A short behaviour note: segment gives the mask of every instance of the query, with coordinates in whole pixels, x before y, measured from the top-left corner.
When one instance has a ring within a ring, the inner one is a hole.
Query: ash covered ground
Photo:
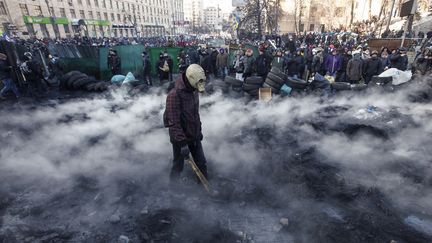
[[[431,80],[419,80],[393,92],[369,91],[362,93],[342,93],[325,100],[315,97],[280,98],[265,104],[241,98],[230,98],[217,92],[201,98],[201,115],[204,137],[203,146],[209,163],[210,183],[219,194],[210,196],[195,181],[193,172],[187,167],[180,185],[170,185],[168,177],[172,156],[167,130],[161,125],[166,95],[162,90],[156,89],[137,97],[126,97],[119,92],[110,92],[100,95],[69,99],[48,99],[15,103],[2,103],[0,110],[0,242],[252,242],[432,242],[432,129]]]

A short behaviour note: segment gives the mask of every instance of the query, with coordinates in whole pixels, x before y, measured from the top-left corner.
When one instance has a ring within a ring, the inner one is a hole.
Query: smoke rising
[[[0,239],[23,241],[50,239],[95,242],[113,242],[121,235],[127,235],[131,240],[148,242],[152,239],[170,239],[165,242],[217,242],[253,239],[257,242],[383,242],[394,240],[401,242],[430,242],[432,206],[432,153],[430,149],[432,129],[430,103],[412,103],[413,96],[425,87],[423,83],[392,92],[370,91],[363,93],[346,93],[324,100],[318,97],[278,98],[269,103],[229,98],[220,93],[202,97],[200,110],[204,137],[203,146],[209,164],[212,184],[220,193],[214,198],[206,196],[201,187],[194,184],[193,174],[186,165],[184,184],[174,188],[168,181],[172,153],[167,130],[163,127],[162,118],[166,95],[158,90],[133,98],[115,92],[106,95],[63,101],[49,101],[37,105],[17,104],[0,108],[0,161],[0,194],[4,199],[0,205]],[[291,224],[279,229],[279,217],[289,217]],[[192,235],[193,226],[203,230]],[[371,111],[368,106],[376,107]]]

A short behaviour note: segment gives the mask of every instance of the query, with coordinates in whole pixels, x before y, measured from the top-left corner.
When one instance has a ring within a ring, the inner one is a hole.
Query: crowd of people
[[[160,83],[173,80],[174,62],[178,64],[179,73],[184,73],[190,64],[199,64],[203,69],[207,78],[214,77],[223,79],[230,74],[241,80],[254,75],[265,78],[272,67],[276,67],[289,76],[306,80],[315,73],[329,76],[337,82],[357,83],[362,82],[368,84],[374,75],[378,75],[387,69],[394,68],[404,71],[408,69],[423,75],[431,73],[432,52],[429,41],[417,55],[414,63],[408,63],[407,48],[391,48],[383,47],[379,49],[370,48],[367,44],[368,36],[345,32],[331,32],[329,33],[309,33],[297,35],[267,36],[268,40],[263,41],[253,40],[226,40],[226,47],[204,47],[208,40],[196,37],[186,37],[180,36],[166,38],[162,37],[144,38],[94,38],[78,37],[54,40],[16,39],[9,40],[17,44],[25,46],[30,50],[41,50],[42,55],[47,57],[47,63],[42,63],[34,58],[31,51],[25,53],[21,59],[19,70],[27,84],[24,95],[32,95],[40,92],[45,92],[50,86],[50,80],[62,74],[57,55],[50,55],[48,48],[49,43],[58,43],[78,45],[94,45],[104,47],[110,47],[120,45],[143,44],[144,46],[185,47],[177,56],[177,63],[173,58],[167,51],[160,53],[158,61],[152,66],[149,53],[145,51],[141,54],[143,67],[141,77],[149,85],[153,85],[151,70],[155,70]],[[21,95],[12,79],[12,69],[7,55],[1,54],[0,59],[0,77],[4,83],[0,98],[4,98],[5,92],[12,91],[17,98]],[[121,74],[121,60],[115,49],[110,48],[107,59],[107,63],[112,75]],[[432,31],[426,34],[418,33],[425,40],[432,38]],[[234,52],[234,58],[229,58],[230,52]],[[197,48],[186,48],[190,46],[201,46]],[[229,46],[234,48],[224,48]]]
[[[190,49],[186,56],[184,52],[178,57],[182,60],[187,60],[190,64],[195,63],[200,64],[208,77],[212,74],[223,79],[229,72],[234,74],[237,79],[242,80],[253,75],[265,78],[272,68],[276,67],[289,76],[306,80],[315,73],[330,77],[336,82],[361,83],[369,83],[374,75],[378,75],[388,69],[393,68],[403,71],[410,70],[424,75],[431,72],[431,63],[432,47],[425,47],[423,52],[418,54],[414,63],[409,63],[406,47],[371,49],[361,37],[354,35],[319,35],[311,33],[307,35],[298,37],[290,36],[283,46],[278,47],[267,41],[262,41],[257,44],[258,48],[247,48],[240,44],[234,52],[235,57],[232,63],[228,63],[227,49],[205,48],[200,48],[196,51]]]

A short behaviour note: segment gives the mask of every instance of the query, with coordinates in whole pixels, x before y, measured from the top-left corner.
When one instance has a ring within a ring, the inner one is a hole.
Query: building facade
[[[119,37],[152,36],[181,33],[183,24],[183,0],[0,0],[0,20],[2,23],[2,31],[23,37],[30,37],[35,36],[41,38],[62,38],[77,35],[93,37]]]
[[[204,23],[203,2],[202,0],[184,0],[183,4],[184,6],[184,18],[186,22],[188,25],[189,32],[195,32],[196,29],[202,27]]]
[[[215,29],[219,23],[219,12],[217,8],[215,7],[208,7],[204,9],[204,24],[210,28],[213,29]]]

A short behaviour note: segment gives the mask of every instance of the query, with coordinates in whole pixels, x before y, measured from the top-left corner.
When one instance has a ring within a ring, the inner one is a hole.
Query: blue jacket
[[[325,61],[325,68],[326,72],[331,73],[329,74],[334,74],[338,71],[340,70],[341,66],[341,61],[339,57],[339,56],[328,55]]]

